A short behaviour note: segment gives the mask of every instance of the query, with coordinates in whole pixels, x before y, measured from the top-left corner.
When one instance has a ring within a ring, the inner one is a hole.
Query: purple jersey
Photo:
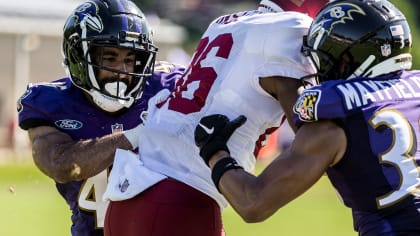
[[[73,85],[68,77],[48,83],[30,85],[25,93],[18,102],[19,126],[25,130],[31,128],[45,125],[54,127],[70,135],[74,140],[87,139],[99,137],[115,132],[131,129],[143,122],[143,115],[147,109],[148,99],[161,90],[165,88],[172,90],[176,79],[182,75],[185,68],[162,62],[156,64],[155,71],[152,77],[148,79],[141,99],[123,114],[114,116],[100,110],[87,101],[82,91]],[[69,205],[72,211],[72,226],[71,230],[73,236],[82,236],[103,235],[103,221],[108,203],[102,201],[102,195],[105,190],[107,178],[107,169],[101,173],[84,181],[75,181],[63,184],[55,183],[59,192]]]
[[[327,170],[328,177],[341,196],[345,205],[352,209],[355,229],[364,235],[382,235],[383,230],[399,231],[407,233],[420,231],[420,199],[419,188],[420,178],[418,165],[420,164],[420,104],[420,71],[399,73],[375,78],[360,78],[348,80],[330,81],[304,91],[295,105],[294,110],[297,115],[295,120],[298,127],[304,123],[325,119],[333,120],[345,131],[347,138],[347,147],[346,152],[342,160]]]

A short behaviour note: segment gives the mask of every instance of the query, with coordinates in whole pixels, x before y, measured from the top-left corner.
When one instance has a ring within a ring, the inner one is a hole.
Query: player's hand
[[[216,114],[214,115],[206,116],[201,119],[199,123],[196,127],[194,135],[196,144],[200,150],[200,155],[203,159],[207,165],[209,165],[209,161],[213,155],[218,151],[223,150],[229,152],[229,150],[227,146],[227,142],[235,130],[246,122],[246,117],[242,115],[231,121],[225,116],[220,114]]]

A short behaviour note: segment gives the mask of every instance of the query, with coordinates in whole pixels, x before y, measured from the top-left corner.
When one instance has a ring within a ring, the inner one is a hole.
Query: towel
[[[117,149],[115,154],[113,166],[108,179],[108,183],[104,194],[102,197],[104,201],[110,200],[113,201],[120,201],[132,198],[133,197],[142,192],[151,186],[168,177],[157,172],[151,170],[144,166],[137,154],[127,150]]]

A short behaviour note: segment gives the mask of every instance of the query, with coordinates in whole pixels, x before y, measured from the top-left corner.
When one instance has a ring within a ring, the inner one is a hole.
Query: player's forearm
[[[271,166],[270,171],[265,171],[257,177],[241,169],[236,169],[225,171],[217,185],[221,192],[244,221],[251,223],[261,222],[265,220],[275,213],[280,208],[305,191],[306,187],[300,187],[298,180],[302,178],[302,173],[298,174],[294,171],[289,169],[290,164],[285,163],[275,167]],[[210,160],[210,164],[213,173],[216,163],[229,155],[225,152],[219,151]]]
[[[118,134],[112,134],[100,138],[77,141],[72,140],[60,143],[56,143],[53,147],[39,147],[34,149],[34,160],[38,167],[46,174],[58,182],[66,182],[85,179],[96,175],[111,165],[113,161],[115,150],[118,148],[130,150],[131,146],[127,139],[123,136],[122,132]],[[35,150],[42,152],[37,154]]]
[[[252,223],[259,222],[263,220],[261,217],[260,209],[258,209],[258,193],[251,188],[255,182],[255,176],[252,175],[243,170],[239,169],[240,170],[231,170],[225,173],[220,182],[219,187],[224,196],[235,210],[242,218],[245,222]]]
[[[344,155],[346,144],[346,137],[343,131],[333,123],[325,121],[306,125],[299,129],[297,134],[291,147],[283,152],[280,156],[274,159],[257,177],[247,174],[242,170],[229,170],[222,176],[219,186],[222,192],[229,201],[233,207],[244,220],[248,222],[259,222],[265,220],[282,207],[298,197],[319,180],[325,171],[334,161],[334,157]],[[314,133],[318,134],[316,138],[307,139]],[[324,143],[330,143],[325,147]]]
[[[261,218],[261,209],[258,205],[259,203],[257,178],[253,175],[247,172],[242,169],[233,169],[225,172],[220,179],[219,184],[215,183],[225,197],[238,214],[243,218],[243,220],[249,223],[258,222],[263,220],[266,218]],[[216,163],[224,158],[229,157],[228,153],[223,151],[219,151],[211,158],[209,163],[213,172]]]

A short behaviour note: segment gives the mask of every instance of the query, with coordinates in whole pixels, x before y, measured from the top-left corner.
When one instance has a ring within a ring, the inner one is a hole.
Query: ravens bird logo
[[[309,34],[310,37],[320,32],[329,34],[336,24],[344,24],[348,21],[354,20],[352,14],[358,14],[367,15],[359,6],[349,3],[342,3],[335,6],[331,8],[327,11],[325,11],[320,17],[324,20],[321,20],[314,26]]]

